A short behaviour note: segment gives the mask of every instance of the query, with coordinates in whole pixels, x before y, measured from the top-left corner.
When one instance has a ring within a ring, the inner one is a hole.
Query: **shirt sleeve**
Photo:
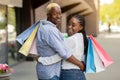
[[[40,57],[38,58],[38,62],[42,63],[44,65],[50,65],[58,62],[62,60],[62,58],[57,54],[49,57]]]
[[[63,37],[59,31],[55,30],[50,30],[47,38],[47,44],[56,51],[59,55],[61,57],[64,59],[68,59],[72,54],[70,53],[70,49],[69,51],[64,41]]]

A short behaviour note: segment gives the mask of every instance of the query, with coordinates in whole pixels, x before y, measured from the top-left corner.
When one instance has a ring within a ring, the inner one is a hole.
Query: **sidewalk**
[[[15,66],[13,68],[15,72],[15,73],[12,74],[11,79],[12,80],[37,80],[36,72],[35,69],[36,71],[35,65],[36,67],[36,62],[34,61],[35,62],[31,61],[24,61],[26,62],[22,62]]]
[[[86,74],[87,80],[120,80],[119,70],[120,62],[119,63],[120,59],[120,34],[111,34],[105,33],[107,34],[100,34],[96,39],[101,45],[108,53],[112,58],[114,62],[114,63],[107,68],[104,72],[102,72],[95,74]],[[23,62],[13,67],[15,71],[15,73],[11,76],[11,80],[37,80],[37,78],[35,70],[35,64],[37,63],[33,62],[29,62],[25,61],[26,62]]]

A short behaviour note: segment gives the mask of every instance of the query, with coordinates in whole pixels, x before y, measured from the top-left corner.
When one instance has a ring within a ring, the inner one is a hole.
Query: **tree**
[[[15,12],[14,8],[8,7],[8,24],[10,24],[14,26],[16,26],[15,16]]]
[[[16,22],[15,19],[16,21],[15,16],[15,12],[14,8],[8,7],[8,15],[7,13],[8,17],[8,24],[12,24],[10,25],[16,26]],[[0,29],[5,29],[5,11],[5,6],[0,6],[0,15],[1,13],[0,18],[3,17],[4,19],[3,21],[0,21]]]
[[[5,27],[5,9],[4,11],[5,7],[0,5],[0,29],[4,29]]]
[[[100,19],[103,23],[106,22],[112,24],[116,23],[120,25],[120,4],[119,6],[120,0],[113,0],[115,1],[111,4],[105,4],[100,6]]]

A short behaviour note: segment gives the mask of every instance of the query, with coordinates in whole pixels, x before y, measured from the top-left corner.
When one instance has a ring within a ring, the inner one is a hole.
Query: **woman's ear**
[[[80,26],[80,32],[83,28],[83,26]]]

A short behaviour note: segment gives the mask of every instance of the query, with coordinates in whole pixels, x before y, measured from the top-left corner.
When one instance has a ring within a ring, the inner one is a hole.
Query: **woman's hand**
[[[72,55],[67,59],[67,60],[72,63],[76,65],[83,71],[85,70],[85,64],[81,61],[80,61],[77,59]]]
[[[80,63],[79,68],[82,70],[80,71],[85,71],[86,66],[85,66],[84,62],[80,61]]]

